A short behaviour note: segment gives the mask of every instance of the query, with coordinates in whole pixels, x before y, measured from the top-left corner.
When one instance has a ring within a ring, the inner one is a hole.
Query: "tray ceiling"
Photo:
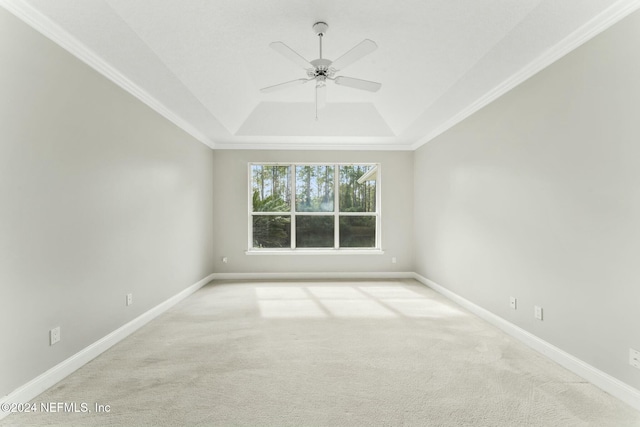
[[[409,0],[401,2],[384,0],[315,1],[281,0],[260,1],[252,0],[178,1],[162,0],[0,0],[0,4],[122,86],[201,141],[214,148],[377,149],[415,149],[639,7],[639,1],[584,0]],[[264,95],[258,89],[305,76],[304,71],[268,47],[272,41],[282,41],[309,60],[318,58],[318,40],[311,28],[314,21],[326,21],[330,26],[323,40],[323,56],[333,60],[367,37],[377,43],[378,49],[346,69],[342,74],[383,83],[380,92],[371,93],[331,84],[327,88],[327,106],[315,121],[313,83]]]

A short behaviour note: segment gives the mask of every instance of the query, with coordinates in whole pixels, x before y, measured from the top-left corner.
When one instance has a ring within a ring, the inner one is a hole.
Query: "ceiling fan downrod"
[[[322,43],[323,37],[328,28],[328,24],[324,22],[316,22],[312,27],[314,31],[319,38],[319,58],[309,62],[314,67],[308,70],[307,74],[309,78],[315,79],[319,83],[324,83],[327,78],[332,78],[334,73],[330,68],[332,61],[323,58]]]
[[[312,27],[319,39],[319,59],[311,62],[315,69],[312,73],[309,73],[309,77],[315,78],[316,82],[315,105],[315,119],[318,120],[318,110],[324,107],[325,103],[325,83],[329,73],[329,68],[330,62],[323,59],[322,41],[324,35],[328,28],[328,24],[324,22],[320,21],[315,23]]]
[[[312,28],[319,38],[319,59],[322,59],[322,39],[328,28],[328,24],[320,21],[315,23]]]

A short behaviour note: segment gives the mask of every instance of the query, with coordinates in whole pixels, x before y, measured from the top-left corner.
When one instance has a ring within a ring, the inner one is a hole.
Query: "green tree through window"
[[[276,249],[379,248],[379,222],[378,195],[379,164],[250,164],[250,217],[251,249]]]

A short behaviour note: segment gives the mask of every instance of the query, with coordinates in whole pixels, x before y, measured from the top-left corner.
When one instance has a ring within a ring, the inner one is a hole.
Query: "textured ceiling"
[[[323,0],[208,0],[4,0],[0,3],[67,48],[136,95],[202,141],[215,148],[361,148],[412,149],[425,142],[525,78],[637,8],[638,1],[586,0],[423,0]],[[383,83],[376,94],[330,83],[327,88],[327,106],[315,121],[314,88],[313,83],[271,93],[260,93],[260,88],[307,76],[303,70],[269,47],[269,43],[280,40],[309,60],[318,58],[318,40],[311,27],[318,20],[330,24],[323,42],[323,56],[333,60],[366,38],[376,41],[379,48],[339,74]]]

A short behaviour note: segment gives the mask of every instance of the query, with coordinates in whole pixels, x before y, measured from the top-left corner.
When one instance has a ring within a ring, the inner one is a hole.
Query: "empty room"
[[[640,127],[640,0],[293,1],[219,0],[0,0],[0,426],[78,425],[353,426],[640,426]]]

